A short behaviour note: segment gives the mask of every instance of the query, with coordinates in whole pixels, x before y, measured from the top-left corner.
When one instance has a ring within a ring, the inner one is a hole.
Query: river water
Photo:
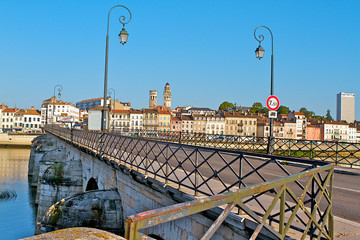
[[[30,149],[22,149],[0,148],[0,189],[15,190],[17,194],[17,198],[9,200],[0,200],[0,240],[11,240],[34,236],[36,214],[35,201],[35,193],[28,184],[28,165],[30,153]]]

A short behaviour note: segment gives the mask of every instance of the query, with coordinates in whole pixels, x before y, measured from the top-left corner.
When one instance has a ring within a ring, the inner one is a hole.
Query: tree
[[[312,117],[316,116],[314,115],[316,114],[312,111],[307,110],[304,106],[302,109],[301,107],[299,111],[304,114],[307,118]]]
[[[289,107],[283,106],[281,105],[278,109],[278,111],[277,109],[278,114],[288,114],[290,110],[289,111]]]
[[[327,109],[326,118],[325,116],[326,120],[330,121],[333,120],[332,116],[330,115],[330,111],[331,110]]]
[[[232,103],[225,101],[221,104],[220,103],[219,110],[226,110],[230,108],[231,110],[234,106]]]
[[[263,113],[263,107],[261,103],[259,102],[255,102],[252,106],[250,110],[250,113]]]

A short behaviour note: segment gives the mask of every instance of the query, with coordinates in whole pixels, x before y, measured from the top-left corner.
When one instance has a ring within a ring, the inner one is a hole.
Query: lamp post
[[[119,35],[120,42],[123,46],[127,41],[128,37],[128,33],[125,29],[125,25],[129,23],[131,20],[132,16],[130,10],[126,7],[121,5],[117,5],[113,7],[109,11],[108,15],[107,28],[106,43],[105,64],[104,88],[104,98],[101,123],[101,129],[103,132],[106,128],[105,112],[106,110],[107,92],[107,88],[108,68],[108,57],[109,37],[109,20],[111,11],[115,8],[120,7],[124,8],[129,12],[130,16],[128,22],[123,22],[127,19],[123,15],[119,17],[119,22],[124,25]]]
[[[113,96],[114,101],[113,99],[114,102],[113,107],[114,115],[115,113],[115,105],[116,93],[114,89],[113,88],[109,88],[111,89],[108,89],[108,94],[110,97],[112,92]],[[113,118],[113,125],[112,123],[113,129],[114,131],[114,121],[115,121]],[[111,106],[111,98],[110,100],[109,107]],[[109,121],[108,122],[110,126],[110,116],[109,117]],[[108,128],[110,131],[110,127],[109,125]]]
[[[54,123],[54,119],[55,109],[54,110],[55,106],[55,102],[56,98],[55,93],[57,88],[58,90],[58,98],[61,98],[61,92],[63,89],[64,88],[60,85],[56,85],[54,88],[53,101],[52,118],[52,124]]]
[[[261,47],[261,43],[264,39],[264,37],[261,33],[257,38],[256,33],[257,29],[261,28],[265,28],[266,29],[270,32],[271,38],[271,84],[270,95],[273,95],[274,93],[273,72],[273,35],[271,31],[268,27],[264,26],[258,26],[254,31],[254,35],[255,39],[259,42],[259,46],[258,47],[255,51],[256,58],[260,59],[263,58],[265,50]],[[268,147],[268,153],[270,154],[272,153],[274,149],[273,148],[273,118],[270,118],[270,139]]]

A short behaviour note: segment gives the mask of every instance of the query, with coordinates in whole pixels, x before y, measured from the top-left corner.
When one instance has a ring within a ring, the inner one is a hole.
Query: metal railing
[[[290,228],[312,237],[332,239],[333,233],[332,214],[331,210],[332,202],[332,184],[334,165],[327,162],[239,151],[216,148],[192,146],[181,136],[181,144],[165,137],[162,141],[151,139],[155,136],[125,136],[114,133],[107,133],[93,132],[56,127],[50,128],[46,127],[46,131],[89,151],[99,158],[105,158],[109,159],[143,173],[149,177],[160,179],[166,184],[176,187],[187,192],[192,191],[195,196],[213,196],[206,198],[209,204],[204,204],[198,211],[202,211],[225,204],[230,204],[225,210],[224,216],[230,212],[229,208],[237,207],[259,223],[259,227],[254,233],[254,240],[263,226],[277,237],[283,240]],[[138,230],[149,225],[142,225],[144,219],[139,219],[137,215],[128,218],[128,237],[139,237]],[[181,205],[173,206],[176,211],[181,211]],[[216,201],[217,197],[224,196],[224,201]],[[199,203],[191,201],[188,206],[194,206]],[[166,213],[163,208],[155,211]],[[142,224],[134,224],[138,219]],[[276,207],[278,201],[280,201],[280,207]],[[220,220],[215,222],[216,227]],[[164,217],[160,222],[168,218]]]
[[[323,141],[301,140],[278,138],[272,138],[273,150],[272,154],[282,156],[294,157],[313,160],[320,160],[334,163],[337,165],[354,168],[360,168],[360,143],[356,143],[332,141]],[[135,132],[114,132],[112,133],[128,136],[133,136],[156,140],[167,141],[199,146],[218,148],[259,153],[268,153],[270,143],[269,138],[263,137],[243,136],[213,135],[201,133],[187,133],[179,132],[161,133],[153,131],[137,131]]]

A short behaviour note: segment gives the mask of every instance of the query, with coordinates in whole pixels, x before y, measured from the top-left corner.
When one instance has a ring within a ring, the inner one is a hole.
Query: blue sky
[[[272,30],[274,37],[274,70],[275,94],[279,97],[281,104],[296,110],[305,107],[323,116],[329,108],[332,116],[336,117],[336,94],[340,92],[356,93],[356,119],[360,121],[360,76],[359,72],[360,38],[360,1],[243,1],[233,0],[221,1],[189,0],[173,1],[159,0],[107,1],[39,0],[35,1],[21,0],[2,0],[0,4],[0,19],[1,25],[0,40],[0,103],[23,108],[34,106],[40,109],[41,101],[53,95],[54,85],[63,85],[62,99],[74,103],[84,99],[103,96],[106,25],[108,12],[111,7],[118,4],[126,5],[132,12],[134,19],[125,27],[129,34],[128,43],[123,46],[118,42],[118,35],[122,27],[118,21],[119,16],[127,13],[119,8],[114,10],[110,19],[109,73],[108,87],[116,90],[117,97],[122,101],[130,101],[134,108],[148,107],[149,89],[156,89],[160,93],[158,104],[162,104],[162,92],[167,81],[172,87],[172,107],[189,105],[216,109],[224,101],[235,102],[239,105],[249,106],[258,101],[265,103],[270,91],[270,62],[271,46],[270,35],[264,31],[265,39],[262,45],[265,50],[265,57],[260,61],[255,58],[254,52],[258,44],[253,35],[254,29],[260,25],[266,25]]]

